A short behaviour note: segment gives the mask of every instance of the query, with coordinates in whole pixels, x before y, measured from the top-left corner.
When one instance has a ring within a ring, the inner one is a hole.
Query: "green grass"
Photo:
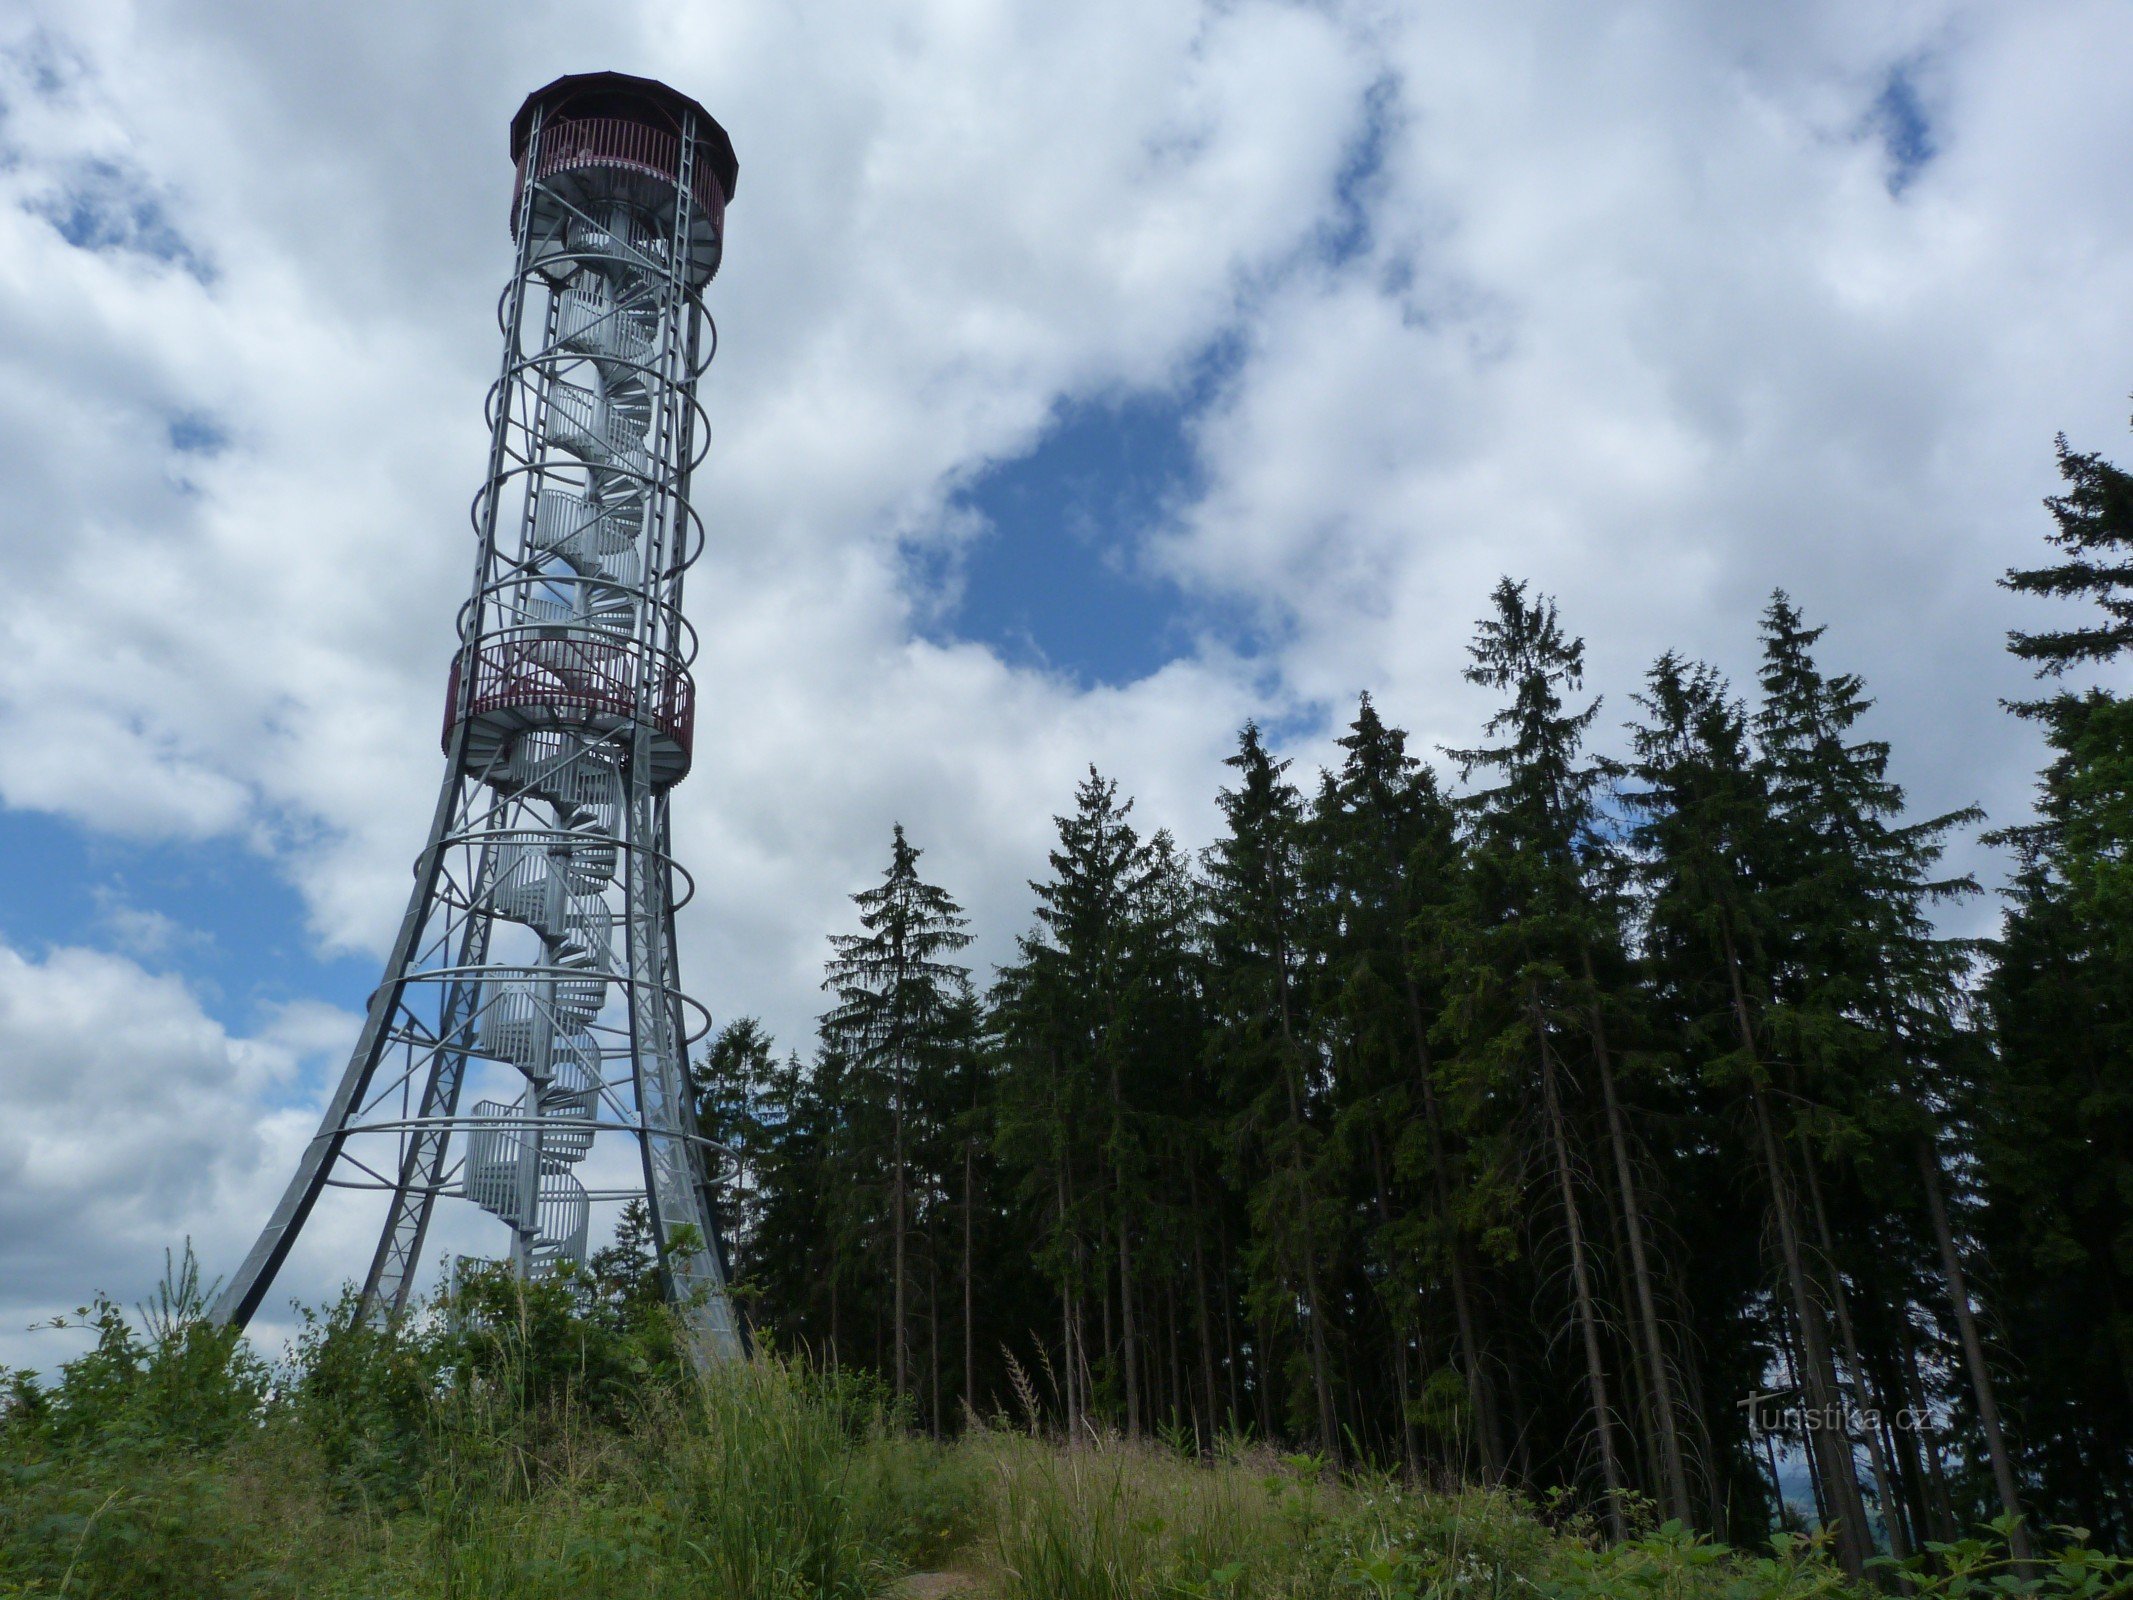
[[[1793,1600],[1850,1592],[1811,1543],[1788,1540],[1766,1555],[1724,1551],[1669,1525],[1614,1546],[1505,1492],[1424,1492],[1386,1477],[1328,1474],[1317,1461],[1237,1447],[1211,1462],[1159,1446],[1090,1439],[1070,1447],[995,1425],[942,1445],[912,1434],[871,1381],[772,1356],[696,1378],[682,1366],[664,1313],[638,1302],[581,1311],[566,1289],[477,1278],[456,1310],[387,1334],[354,1324],[345,1305],[318,1319],[279,1369],[205,1323],[189,1262],[137,1320],[102,1301],[82,1314],[98,1343],[47,1389],[16,1375],[0,1416],[0,1595],[203,1600],[224,1596],[651,1600],[658,1597],[866,1600],[915,1570],[953,1568],[999,1600],[1532,1600],[1621,1594],[1687,1600]],[[1953,1599],[2024,1591],[1991,1532],[1909,1573],[1910,1592]],[[2058,1600],[2129,1593],[2127,1569],[2071,1541],[2027,1591]]]

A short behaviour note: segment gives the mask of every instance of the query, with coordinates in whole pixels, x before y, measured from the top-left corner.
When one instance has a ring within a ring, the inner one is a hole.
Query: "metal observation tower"
[[[709,437],[694,391],[716,344],[700,295],[716,271],[738,167],[727,133],[698,103],[653,80],[603,73],[563,77],[532,95],[512,120],[514,271],[498,305],[505,355],[487,406],[492,427],[486,480],[472,507],[479,552],[445,702],[445,778],[403,923],[346,1071],[280,1203],[218,1304],[217,1316],[241,1327],[255,1312],[320,1195],[329,1185],[383,1191],[388,1209],[363,1290],[374,1315],[406,1306],[438,1200],[468,1201],[504,1225],[512,1267],[535,1277],[584,1259],[593,1204],[642,1197],[648,1204],[664,1280],[707,1360],[740,1352],[706,1175],[721,1155],[695,1133],[684,1051],[710,1019],[678,986],[673,919],[690,883],[669,852],[668,794],[692,763],[693,635],[681,612],[682,582],[705,537],[688,489]]]

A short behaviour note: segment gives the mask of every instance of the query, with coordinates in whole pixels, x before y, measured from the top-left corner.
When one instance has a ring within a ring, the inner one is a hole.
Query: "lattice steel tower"
[[[668,792],[691,765],[693,635],[681,612],[683,575],[704,541],[688,488],[709,437],[694,391],[716,341],[700,297],[716,270],[738,167],[726,132],[694,101],[653,80],[603,73],[565,77],[530,96],[512,122],[514,272],[499,305],[505,357],[488,405],[492,429],[487,478],[472,511],[480,549],[446,701],[446,776],[405,918],[348,1067],[283,1198],[217,1307],[222,1319],[242,1326],[260,1303],[318,1197],[328,1185],[378,1189],[391,1198],[364,1294],[380,1314],[406,1305],[437,1200],[468,1200],[505,1224],[516,1270],[536,1276],[584,1258],[593,1203],[644,1197],[670,1295],[685,1307],[703,1357],[739,1351],[707,1180],[712,1153],[694,1130],[684,1051],[710,1020],[679,988],[673,939],[678,887],[689,882],[669,854]]]

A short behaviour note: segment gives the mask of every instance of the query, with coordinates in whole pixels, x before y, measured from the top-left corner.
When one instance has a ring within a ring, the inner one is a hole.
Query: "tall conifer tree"
[[[891,858],[880,885],[853,895],[863,932],[834,936],[824,983],[838,1001],[821,1021],[825,1040],[841,1055],[847,1092],[881,1106],[887,1123],[886,1178],[890,1256],[890,1337],[894,1395],[901,1401],[912,1385],[911,1252],[914,1202],[930,1202],[934,1190],[918,1182],[913,1157],[928,1130],[916,1114],[923,1103],[940,1104],[939,1081],[953,1075],[959,1057],[976,1044],[969,1034],[969,969],[946,959],[971,943],[960,908],[944,891],[918,877],[919,849],[909,843],[900,824],[893,831]]]

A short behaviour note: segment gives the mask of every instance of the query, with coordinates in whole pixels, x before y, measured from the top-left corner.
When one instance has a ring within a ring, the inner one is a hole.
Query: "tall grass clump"
[[[1336,1596],[1412,1596],[1443,1580],[1445,1594],[1489,1595],[1495,1574],[1534,1569],[1552,1541],[1549,1531],[1509,1496],[1475,1491],[1444,1495],[1417,1493],[1385,1477],[1331,1475],[1317,1458],[1233,1447],[1211,1463],[1171,1449],[1105,1439],[1063,1449],[1040,1440],[994,1433],[983,1445],[992,1466],[996,1496],[985,1563],[994,1591],[1006,1600],[1117,1600],[1154,1593],[1214,1600],[1332,1600]]]
[[[947,1453],[910,1435],[872,1384],[772,1356],[697,1377],[683,1358],[673,1321],[653,1296],[616,1297],[583,1282],[520,1283],[503,1272],[473,1274],[445,1301],[391,1326],[360,1319],[352,1298],[310,1318],[282,1366],[270,1366],[204,1316],[208,1298],[188,1255],[155,1300],[131,1317],[101,1298],[79,1315],[97,1342],[47,1385],[23,1374],[0,1375],[0,1594],[188,1600],[224,1595],[524,1597],[860,1597],[876,1593],[939,1543]]]
[[[2025,1573],[2011,1554],[2005,1526],[1953,1545],[1937,1545],[1900,1566],[1882,1562],[1879,1587],[1857,1587],[1828,1558],[1826,1536],[1778,1535],[1764,1552],[1733,1549],[1646,1514],[1627,1540],[1603,1540],[1588,1515],[1562,1506],[1543,1507],[1507,1491],[1454,1486],[1430,1491],[1382,1473],[1331,1473],[1321,1459],[1232,1445],[1214,1459],[1108,1437],[1061,1445],[1000,1429],[964,1443],[989,1463],[990,1517],[970,1560],[999,1600],[1433,1600],[1853,1600],[1875,1593],[1967,1600],[1989,1595],[2064,1600],[2133,1596],[2133,1563],[2092,1551],[2080,1529],[2054,1529],[2058,1552]]]
[[[388,1325],[362,1318],[352,1297],[312,1317],[278,1366],[205,1318],[209,1296],[188,1253],[133,1315],[99,1298],[74,1319],[95,1341],[48,1383],[0,1373],[0,1595],[107,1600],[584,1600],[871,1600],[918,1568],[953,1567],[977,1595],[1005,1600],[1666,1600],[1860,1600],[1813,1540],[1785,1535],[1765,1555],[1728,1550],[1670,1523],[1609,1543],[1575,1507],[1538,1507],[1504,1490],[1437,1490],[1233,1442],[1214,1454],[1109,1438],[1047,1440],[1033,1404],[1026,1433],[975,1425],[953,1444],[922,1438],[876,1379],[770,1353],[698,1375],[683,1357],[674,1320],[645,1285],[591,1278],[523,1284],[501,1271],[472,1273],[443,1301]],[[2090,1552],[2077,1530],[2057,1530],[2057,1551],[2025,1567],[2000,1526],[1883,1571],[1887,1587],[1929,1600],[2032,1596],[2039,1600],[2104,1600],[2133,1590],[2127,1562]]]

